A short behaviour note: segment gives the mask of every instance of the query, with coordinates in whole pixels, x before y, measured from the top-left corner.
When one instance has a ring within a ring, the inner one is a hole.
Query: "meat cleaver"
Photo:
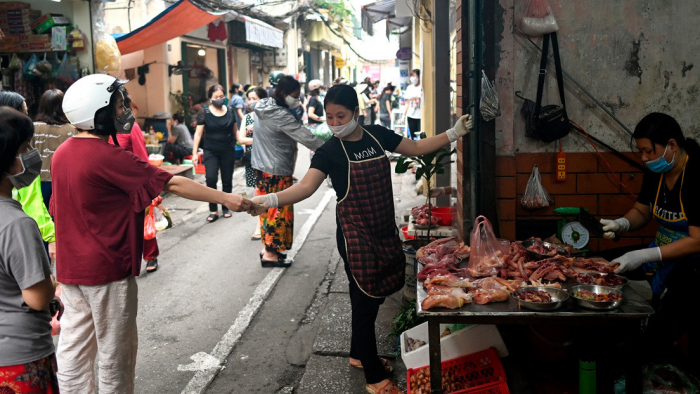
[[[579,216],[580,223],[587,229],[588,229],[593,236],[598,237],[602,237],[605,232],[603,229],[604,226],[592,215],[585,209],[581,207],[580,209]],[[616,234],[612,241],[616,242],[620,240],[620,234]]]

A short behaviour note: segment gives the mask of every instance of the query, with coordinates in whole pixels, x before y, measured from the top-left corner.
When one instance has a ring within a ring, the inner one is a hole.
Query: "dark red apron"
[[[337,214],[345,240],[348,262],[354,279],[361,290],[371,297],[386,297],[401,289],[404,284],[404,276],[405,258],[395,222],[391,173],[391,166],[382,146],[371,134],[363,130],[376,141],[381,153],[380,157],[357,161],[351,160],[341,139],[341,143],[349,163],[349,185],[345,196],[337,204]]]

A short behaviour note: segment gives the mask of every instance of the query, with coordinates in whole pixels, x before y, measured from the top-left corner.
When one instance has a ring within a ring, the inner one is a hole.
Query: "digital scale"
[[[602,229],[603,225],[592,215],[585,208],[571,207],[562,207],[554,209],[554,212],[564,217],[557,223],[557,236],[562,242],[582,251],[585,251],[585,248],[590,240],[591,236],[602,237],[604,232]],[[614,241],[619,241],[619,235],[616,235]]]

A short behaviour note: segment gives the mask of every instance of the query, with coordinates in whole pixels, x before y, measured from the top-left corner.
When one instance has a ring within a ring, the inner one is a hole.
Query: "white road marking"
[[[214,348],[210,355],[217,360],[219,367],[198,370],[181,394],[199,394],[203,393],[219,372],[221,364],[226,360],[271,291],[286,269],[282,268],[273,268],[258,286],[249,302],[239,313],[237,319]],[[327,190],[319,205],[300,230],[298,235],[294,240],[294,246],[288,253],[288,259],[293,259],[304,243],[310,232],[334,194],[334,190]]]
[[[211,369],[220,369],[220,363],[218,359],[204,352],[200,352],[190,357],[194,362],[190,364],[186,365],[179,365],[177,368],[178,371],[203,371]]]

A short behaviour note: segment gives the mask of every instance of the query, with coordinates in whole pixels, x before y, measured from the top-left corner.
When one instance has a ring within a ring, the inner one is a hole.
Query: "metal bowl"
[[[621,291],[628,282],[627,278],[611,273],[582,273],[577,275],[584,275],[594,277],[599,277],[612,276],[621,278],[623,280],[623,284],[622,285],[612,286],[604,286],[606,287],[615,288],[613,289],[619,290]],[[582,285],[590,285],[579,281],[578,276],[577,277],[577,282]]]
[[[542,260],[552,258],[557,256],[555,255],[553,256],[541,254],[528,249],[528,247],[537,244],[541,244],[547,247],[552,248],[556,250],[558,255],[568,256],[568,252],[563,248],[557,245],[547,242],[541,241],[529,240],[527,241],[523,241],[521,244],[532,257],[538,260]]]
[[[512,295],[521,306],[536,311],[548,311],[557,309],[563,306],[570,297],[568,293],[561,289],[542,286],[526,286],[518,289],[513,292]],[[516,296],[526,290],[544,291],[550,294],[552,298],[552,302],[541,303],[522,300]]]
[[[599,294],[605,294],[614,293],[622,297],[624,297],[622,291],[611,287],[592,285],[576,285],[567,290],[571,296],[578,305],[591,309],[600,310],[609,310],[614,309],[620,306],[624,299],[625,298],[615,301],[590,301],[581,299],[574,296],[577,291],[586,290]]]

